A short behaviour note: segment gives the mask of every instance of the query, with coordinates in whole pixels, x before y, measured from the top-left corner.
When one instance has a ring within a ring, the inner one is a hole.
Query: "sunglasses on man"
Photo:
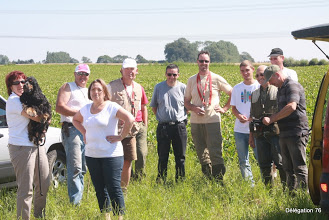
[[[83,72],[77,72],[77,75],[80,76],[84,75],[85,76],[89,76],[89,73]]]
[[[256,76],[256,78],[260,76],[264,76],[264,74],[260,73],[262,74],[258,74],[254,75]]]
[[[25,84],[25,80],[21,80],[23,81],[15,81],[11,84],[15,85],[19,85],[20,83],[24,85]]]
[[[167,76],[171,77],[172,76],[176,77],[178,74],[167,73]]]
[[[197,60],[201,63],[209,63],[211,61],[207,60]]]

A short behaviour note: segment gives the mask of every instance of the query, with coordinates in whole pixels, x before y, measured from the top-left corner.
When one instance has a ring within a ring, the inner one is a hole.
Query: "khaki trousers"
[[[15,171],[16,177],[16,181],[18,186],[17,195],[17,219],[29,219],[31,210],[33,189],[34,184],[34,217],[43,217],[44,215],[46,203],[46,198],[50,182],[49,168],[47,156],[44,147],[40,147],[40,170],[41,184],[43,196],[40,195],[40,188],[38,160],[38,151],[37,147],[22,146],[12,145],[10,144],[8,145],[10,157]]]
[[[199,124],[191,123],[191,131],[192,137],[196,150],[201,165],[212,164],[210,165],[224,164],[222,153],[222,138],[220,124],[218,121],[217,123],[213,123]]]

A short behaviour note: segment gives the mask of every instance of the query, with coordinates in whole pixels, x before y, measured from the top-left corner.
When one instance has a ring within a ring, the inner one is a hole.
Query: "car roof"
[[[323,24],[309,27],[301,29],[291,32],[291,33],[295,39],[301,39],[319,41],[325,41],[329,42],[329,23],[327,24]]]

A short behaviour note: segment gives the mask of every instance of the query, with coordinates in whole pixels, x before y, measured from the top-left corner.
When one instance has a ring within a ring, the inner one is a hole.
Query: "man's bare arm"
[[[263,119],[263,123],[266,125],[268,125],[279,120],[289,116],[291,113],[295,111],[297,107],[297,103],[295,102],[291,102],[289,103],[277,113],[272,115],[273,116],[268,117],[264,117]]]
[[[191,103],[191,99],[189,98],[184,97],[184,105],[187,110],[192,111],[197,114],[200,115],[204,115],[205,113],[205,112],[202,108],[198,107]]]
[[[244,123],[248,121],[249,119],[249,118],[242,114],[237,110],[236,106],[232,105],[232,112],[238,120],[242,123]]]
[[[78,110],[73,109],[67,106],[67,104],[70,98],[71,94],[70,87],[68,83],[67,83],[63,85],[59,90],[56,103],[56,112],[57,112],[62,115],[69,116],[74,116],[77,111],[78,113]]]

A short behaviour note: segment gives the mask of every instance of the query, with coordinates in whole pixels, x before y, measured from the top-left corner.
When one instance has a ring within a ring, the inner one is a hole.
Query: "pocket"
[[[124,102],[124,98],[122,93],[121,92],[117,92],[115,95],[115,102],[121,106],[123,106]]]

